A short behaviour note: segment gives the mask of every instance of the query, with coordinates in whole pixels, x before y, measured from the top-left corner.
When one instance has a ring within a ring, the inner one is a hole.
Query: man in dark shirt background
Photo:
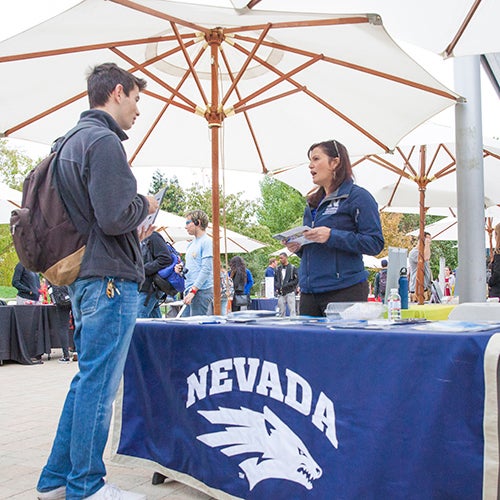
[[[27,269],[19,262],[15,267],[12,279],[12,286],[18,290],[16,301],[18,305],[21,305],[29,303],[34,303],[38,302],[40,293],[39,291],[40,287],[40,280],[38,274]]]

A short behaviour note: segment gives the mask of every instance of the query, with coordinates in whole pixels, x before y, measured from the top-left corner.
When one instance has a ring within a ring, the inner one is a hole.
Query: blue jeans
[[[66,485],[66,500],[81,499],[92,495],[104,485],[105,468],[103,454],[109,431],[113,402],[120,382],[136,319],[138,287],[137,283],[116,278],[115,283],[120,293],[115,293],[113,299],[106,296],[107,278],[78,279],[70,287],[75,327],[74,340],[78,355],[79,371],[73,379],[63,408],[51,453],[40,477],[37,487],[38,491],[45,492]]]
[[[213,300],[213,288],[209,288],[207,289],[199,289],[193,299],[190,305],[187,306],[182,315],[183,317],[190,316],[207,315]]]
[[[138,301],[137,318],[162,318],[161,313],[159,305],[159,301],[154,293],[150,295],[149,300],[147,298],[149,294],[146,292],[139,292],[138,297]],[[145,304],[147,300],[147,306]]]

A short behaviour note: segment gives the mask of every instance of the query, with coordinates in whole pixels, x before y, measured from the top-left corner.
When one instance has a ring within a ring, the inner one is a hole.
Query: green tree
[[[180,186],[178,178],[175,176],[169,179],[158,170],[153,173],[149,191],[150,195],[155,193],[165,186],[167,187],[164,200],[161,206],[161,209],[171,213],[180,215],[184,213],[186,196],[182,187]]]
[[[34,160],[20,151],[10,147],[5,139],[0,139],[0,180],[11,188],[21,190],[24,179],[31,169],[37,164],[39,160]]]
[[[251,236],[248,232],[255,220],[255,213],[257,209],[257,202],[247,200],[243,198],[244,193],[241,192],[224,196],[220,188],[220,215],[220,225],[249,236]],[[212,189],[209,187],[203,187],[199,184],[195,184],[186,190],[186,210],[191,210],[200,209],[206,212],[210,219],[213,220],[212,205]]]
[[[9,147],[7,141],[0,139],[0,181],[12,188],[21,190],[24,179],[30,170],[34,167],[37,162],[21,152],[13,148]],[[0,286],[10,286],[14,268],[18,260],[18,258],[13,245],[9,227],[7,224],[0,225]]]
[[[298,191],[284,183],[271,177],[266,177],[260,182],[261,196],[261,201],[257,211],[257,219],[260,224],[269,228],[271,234],[275,234],[279,232],[301,224],[305,203],[304,197]]]

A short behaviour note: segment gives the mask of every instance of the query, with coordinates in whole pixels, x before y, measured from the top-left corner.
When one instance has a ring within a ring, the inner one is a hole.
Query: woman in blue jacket
[[[286,243],[288,249],[302,257],[299,272],[299,284],[301,292],[300,307],[300,314],[315,316],[324,316],[327,304],[331,302],[354,301],[366,301],[369,293],[368,276],[363,263],[363,254],[376,255],[382,251],[384,242],[377,203],[371,194],[363,188],[354,184],[352,169],[347,150],[344,145],[334,140],[314,144],[308,149],[309,167],[313,182],[319,187],[308,196],[303,219],[304,224],[312,228],[303,234],[311,243],[301,245],[295,242]]]

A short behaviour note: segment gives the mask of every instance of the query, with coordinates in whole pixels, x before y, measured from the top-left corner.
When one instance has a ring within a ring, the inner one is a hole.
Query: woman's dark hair
[[[330,186],[330,190],[333,192],[346,180],[351,180],[353,176],[352,166],[350,161],[348,152],[345,146],[336,140],[328,140],[311,145],[307,153],[308,159],[313,150],[319,147],[330,159],[339,158],[340,162],[336,169],[334,170]],[[309,196],[307,201],[312,208],[316,208],[325,195],[325,191],[323,187],[319,187]]]
[[[93,68],[90,73],[87,79],[87,88],[90,108],[93,108],[105,105],[110,95],[118,84],[122,85],[127,97],[136,85],[141,92],[146,86],[146,81],[134,75],[119,67],[114,63],[103,63]]]
[[[245,278],[245,284],[246,282],[246,266],[244,260],[239,256],[235,256],[230,259],[229,263],[230,271],[230,277],[233,278],[238,271],[242,273],[242,274]]]

